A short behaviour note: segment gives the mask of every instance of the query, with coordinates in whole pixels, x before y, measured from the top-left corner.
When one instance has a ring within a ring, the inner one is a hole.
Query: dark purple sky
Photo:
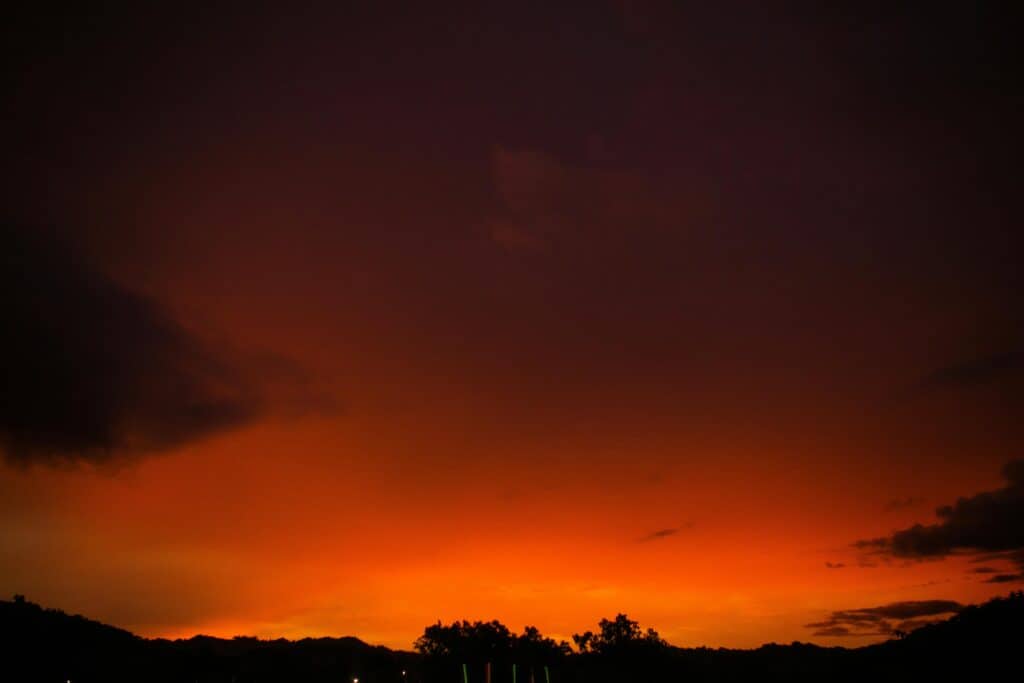
[[[402,646],[439,615],[536,621],[545,631],[567,633],[616,610],[630,610],[678,643],[743,644],[805,636],[823,614],[905,600],[977,600],[999,589],[963,567],[964,553],[1019,551],[1003,533],[1019,521],[1019,481],[1002,465],[1020,456],[1024,345],[1020,221],[1020,12],[991,4],[947,9],[906,4],[716,3],[713,8],[633,3],[512,3],[421,8],[257,7],[219,3],[195,9],[84,7],[62,16],[22,9],[4,28],[12,72],[6,102],[3,302],[11,331],[0,348],[10,382],[2,402],[3,586],[153,634],[247,631],[286,635],[343,631]],[[931,511],[986,490],[1011,506],[983,512],[994,532]],[[899,534],[916,522],[939,525],[927,539]],[[531,559],[516,572],[502,560],[510,553]],[[54,557],[75,557],[65,570],[46,570]],[[106,595],[109,580],[123,581],[125,597]],[[172,605],[154,586],[177,585]],[[352,562],[353,547],[378,565]]]

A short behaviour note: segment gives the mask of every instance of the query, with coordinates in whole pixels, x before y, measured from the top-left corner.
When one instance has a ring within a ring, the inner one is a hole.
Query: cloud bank
[[[906,559],[943,558],[952,554],[985,554],[986,559],[1007,559],[1024,567],[1024,458],[1007,463],[1001,471],[1008,484],[1002,488],[958,499],[955,504],[940,507],[935,511],[940,522],[927,525],[919,524],[897,531],[888,536],[856,541],[853,546],[859,549]]]

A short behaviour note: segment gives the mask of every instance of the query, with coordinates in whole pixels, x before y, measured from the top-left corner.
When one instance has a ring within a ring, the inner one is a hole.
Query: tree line
[[[585,660],[600,660],[604,668],[619,669],[626,661],[649,663],[656,661],[671,648],[654,629],[642,629],[638,622],[621,613],[610,619],[601,619],[596,632],[590,630],[572,635],[576,653],[566,640],[559,641],[543,636],[536,627],[526,626],[521,634],[516,634],[499,621],[456,621],[446,625],[440,622],[427,627],[414,644],[414,649],[424,657],[425,675],[432,680],[461,680],[465,683],[540,683],[552,683],[552,677],[564,680],[567,660],[571,656]]]

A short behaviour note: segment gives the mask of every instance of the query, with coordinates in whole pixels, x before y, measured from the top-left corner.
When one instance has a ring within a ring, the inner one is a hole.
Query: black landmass
[[[929,624],[881,643],[854,648],[824,647],[805,643],[769,644],[750,650],[673,647],[651,630],[643,631],[624,615],[601,622],[599,632],[574,635],[577,652],[528,628],[518,636],[498,622],[461,622],[428,626],[411,652],[370,645],[353,637],[263,640],[247,637],[224,639],[200,635],[186,640],[146,639],[119,628],[31,603],[19,595],[12,601],[0,601],[0,680],[87,683],[141,681],[188,683],[310,682],[357,683],[463,683],[486,683],[489,666],[491,683],[511,683],[515,664],[516,683],[592,683],[664,681],[948,681],[1018,680],[1024,636],[1024,591],[968,608],[945,621]]]

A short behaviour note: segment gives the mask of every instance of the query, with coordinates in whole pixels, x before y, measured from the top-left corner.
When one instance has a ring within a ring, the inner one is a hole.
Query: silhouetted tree
[[[444,626],[440,621],[426,628],[423,635],[414,642],[414,650],[430,657],[450,657],[460,658],[464,661],[486,661],[490,658],[511,652],[514,638],[509,629],[498,621],[484,622],[471,622],[463,620]]]
[[[580,652],[608,653],[628,648],[634,648],[639,645],[651,647],[663,647],[667,644],[652,627],[643,632],[638,622],[630,619],[625,614],[619,613],[613,620],[603,619],[599,622],[599,634],[588,631],[581,634],[574,634],[572,638]]]
[[[433,680],[446,680],[459,677],[462,665],[466,665],[471,678],[481,675],[487,663],[491,663],[495,672],[494,680],[501,680],[510,673],[512,663],[519,666],[527,680],[531,672],[538,672],[545,666],[553,668],[570,652],[569,644],[544,637],[536,627],[527,626],[521,635],[516,635],[498,621],[484,622],[457,621],[447,625],[439,622],[426,628],[422,636],[415,641],[414,648],[426,657],[426,669]]]
[[[566,641],[557,642],[553,639],[542,636],[537,628],[532,626],[526,626],[522,635],[515,637],[514,644],[514,655],[516,660],[525,663],[538,665],[551,664],[571,652],[569,645]]]
[[[581,634],[573,634],[572,638],[578,650],[582,653],[591,652],[595,636],[592,632],[588,630]]]

